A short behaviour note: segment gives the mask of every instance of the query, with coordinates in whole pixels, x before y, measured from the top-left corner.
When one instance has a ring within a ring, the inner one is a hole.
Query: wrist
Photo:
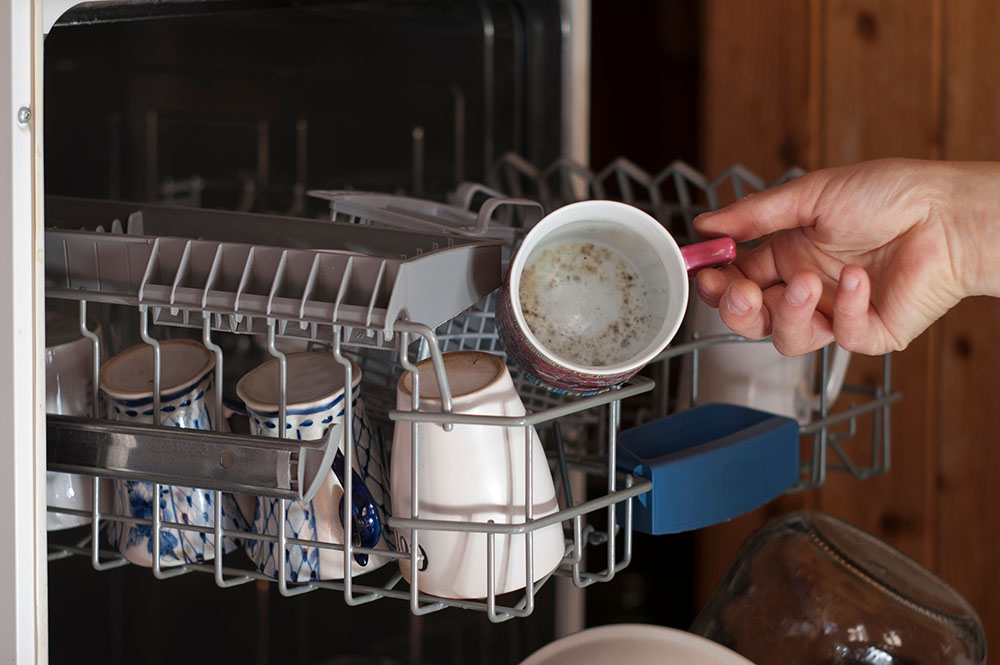
[[[953,163],[954,173],[952,199],[948,204],[953,216],[946,230],[953,265],[963,296],[989,295],[1000,298],[1000,164],[988,162]]]

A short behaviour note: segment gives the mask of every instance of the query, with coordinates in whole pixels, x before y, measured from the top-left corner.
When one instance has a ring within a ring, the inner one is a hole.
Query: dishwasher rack
[[[524,534],[527,562],[532,561],[532,533],[559,522],[569,531],[564,559],[552,575],[569,577],[578,588],[609,581],[632,560],[632,499],[650,490],[651,482],[622,472],[616,465],[617,434],[623,422],[622,400],[659,391],[645,418],[667,410],[673,362],[687,354],[692,359],[691,404],[697,402],[697,357],[708,345],[746,341],[728,334],[670,346],[649,369],[658,381],[640,375],[618,389],[588,398],[569,399],[548,394],[522,394],[529,413],[520,419],[452,414],[441,354],[450,349],[478,349],[502,354],[492,322],[493,300],[503,265],[523,233],[545,210],[589,195],[613,196],[601,183],[611,177],[619,197],[650,212],[685,239],[694,215],[723,202],[717,191],[725,183],[737,196],[768,185],[738,165],[712,181],[679,162],[652,178],[623,158],[596,174],[564,159],[543,170],[510,153],[499,161],[490,185],[466,185],[456,190],[449,205],[356,193],[312,193],[331,201],[332,222],[159,206],[49,198],[46,205],[51,229],[46,232],[47,297],[78,302],[81,329],[100,358],[100,339],[86,327],[88,302],[132,313],[144,342],[157,345],[149,325],[200,330],[203,343],[216,355],[216,389],[221,397],[224,358],[214,334],[227,333],[266,335],[267,353],[285,365],[280,338],[304,341],[328,350],[352,378],[350,357],[358,359],[369,385],[361,384],[367,402],[378,403],[388,425],[419,428],[463,424],[525,428],[526,458],[530,458],[530,428],[565,422],[599,444],[596,449],[567,452],[557,436],[553,464],[564,491],[560,510],[546,518],[532,518],[528,499],[524,523],[504,524],[389,518],[388,528],[413,530],[410,552],[376,552],[410,566],[412,584],[408,588],[399,572],[379,578],[288,583],[282,557],[277,582],[282,595],[292,596],[322,588],[341,591],[349,606],[386,598],[407,601],[415,615],[453,607],[485,612],[493,623],[531,614],[536,594],[549,578],[534,581],[530,564],[524,592],[499,598],[491,582],[485,599],[450,600],[419,593],[419,531],[438,530],[482,533],[490,544],[484,566],[492,571],[496,534]],[[310,497],[334,450],[329,440],[292,445],[271,439],[230,434],[169,430],[181,453],[169,459],[106,454],[147,449],[164,438],[164,428],[49,416],[50,470],[123,478],[207,488],[217,492],[237,490],[279,498],[282,517],[288,501]],[[802,426],[800,433],[812,439],[811,456],[802,463],[800,488],[822,485],[828,468],[864,478],[888,472],[890,461],[889,407],[901,397],[890,389],[890,356],[885,356],[880,386],[844,388],[866,400],[836,413],[824,402],[817,420]],[[113,515],[100,510],[100,486],[95,479],[91,512],[49,507],[50,511],[91,518],[90,534],[72,545],[51,545],[50,559],[83,554],[100,570],[128,563],[121,555],[101,547],[101,526],[110,522],[139,523],[153,528],[155,544],[163,527],[199,532],[213,538],[250,538],[343,552],[346,570],[355,554],[377,554],[354,543],[347,519],[344,545],[289,538],[282,527],[276,537],[223,528],[217,512],[214,529],[166,522]],[[442,412],[395,410],[395,379],[422,357],[431,357],[445,398]],[[220,588],[271,578],[235,563],[230,559],[163,569],[153,557],[153,576],[167,578],[193,571],[213,574]],[[870,464],[855,464],[840,443],[856,434],[859,419],[871,413]],[[601,496],[575,501],[568,488],[570,468],[602,481]],[[420,286],[451,276],[447,297],[421,298]],[[676,188],[676,201],[650,192],[669,181]],[[351,474],[346,474],[344,514],[351,514]],[[352,433],[345,430],[345,467],[353,457]],[[589,571],[585,559],[600,560],[600,571]],[[410,505],[418,506],[418,484],[414,482]],[[602,547],[604,557],[584,557],[586,552]],[[94,363],[95,417],[99,367]],[[823,351],[821,373],[825,380],[828,351]],[[124,261],[125,271],[101,273]],[[414,444],[412,468],[417,468],[418,446]],[[841,461],[831,465],[829,451]]]
[[[719,208],[750,193],[774,187],[805,174],[803,169],[792,166],[771,183],[736,163],[712,179],[683,161],[676,161],[652,175],[625,157],[618,157],[596,172],[565,157],[542,168],[515,153],[506,153],[495,163],[486,184],[462,183],[449,197],[450,206],[418,199],[353,192],[307,192],[311,196],[330,201],[330,218],[396,229],[423,228],[476,237],[491,237],[503,240],[505,267],[524,232],[537,219],[522,202],[535,200],[544,212],[590,198],[619,200],[648,212],[683,242],[699,241],[692,224],[697,214]],[[885,354],[878,378],[869,385],[843,385],[842,393],[850,397],[848,406],[837,409],[821,394],[818,417],[800,426],[800,436],[810,441],[801,454],[801,475],[794,491],[823,486],[828,471],[847,473],[859,480],[888,473],[891,465],[891,436],[890,407],[903,397],[891,387],[891,354]],[[769,339],[752,341],[733,334],[702,336],[687,334],[690,341],[673,344],[649,365],[657,381],[652,403],[632,424],[638,425],[648,418],[665,416],[671,411],[669,390],[682,370],[678,360],[690,355],[688,405],[698,404],[698,359],[702,349],[721,344],[771,344]],[[436,332],[444,350],[482,350],[507,358],[498,338],[494,317],[496,293],[492,293],[469,310],[441,325]],[[561,397],[520,378],[514,369],[515,382],[528,407],[543,410],[562,403]],[[501,218],[474,213],[474,201],[485,196],[497,200],[511,195],[522,205],[507,209]],[[859,452],[867,461],[859,463],[843,443],[856,437],[861,419],[871,416],[871,427],[865,450]],[[589,410],[568,417],[571,435],[579,435],[579,427],[603,425]],[[828,384],[830,346],[820,353],[817,385]]]
[[[555,574],[569,576],[579,588],[610,579],[631,561],[631,498],[649,490],[650,482],[618,472],[614,455],[621,400],[653,389],[653,381],[640,378],[610,392],[519,417],[454,415],[438,339],[432,328],[497,288],[500,277],[500,242],[401,232],[324,222],[117,204],[65,200],[51,202],[51,219],[63,227],[92,226],[96,215],[112,230],[47,230],[46,296],[78,302],[81,333],[90,339],[99,359],[101,340],[87,327],[87,306],[95,302],[137,312],[140,338],[154,348],[153,417],[158,423],[160,375],[158,341],[151,333],[151,324],[200,329],[204,345],[215,353],[216,397],[221,397],[224,356],[213,335],[266,333],[268,350],[284,369],[286,360],[276,341],[281,336],[326,344],[351,384],[351,364],[344,354],[346,348],[394,348],[403,369],[412,369],[411,340],[419,339],[432,358],[442,395],[443,411],[388,412],[389,418],[414,429],[414,442],[421,427],[461,424],[523,428],[529,461],[532,428],[584,410],[606,407],[609,456],[601,460],[561,454],[560,475],[567,489],[569,468],[606,478],[606,493],[594,499],[566,503],[556,514],[532,518],[530,463],[527,468],[525,521],[504,525],[389,517],[388,529],[407,529],[412,533],[410,553],[365,548],[354,543],[351,520],[344,520],[345,544],[299,540],[285,534],[284,516],[289,500],[312,498],[337,445],[333,431],[323,441],[284,443],[276,439],[55,416],[48,416],[49,470],[95,475],[91,511],[49,507],[51,511],[91,518],[90,535],[73,545],[53,546],[49,556],[88,555],[97,570],[126,564],[122,556],[101,547],[101,524],[124,522],[149,526],[153,533],[152,574],[160,580],[197,570],[214,574],[217,585],[227,587],[269,577],[222,561],[163,568],[157,555],[162,528],[197,532],[216,539],[228,537],[276,542],[280,548],[299,545],[343,552],[347,570],[355,554],[373,554],[409,562],[412,582],[407,590],[398,571],[379,584],[367,584],[350,577],[337,581],[288,582],[284,557],[280,557],[277,580],[281,594],[291,596],[323,588],[340,590],[350,606],[390,597],[408,601],[414,615],[452,607],[481,610],[495,623],[533,612],[535,595],[548,578],[533,581],[533,532],[564,521],[571,531],[563,561]],[[487,541],[486,570],[494,570],[496,534],[525,535],[526,589],[519,599],[499,600],[491,576],[486,599],[443,599],[419,593],[419,532],[431,530],[483,533]],[[102,512],[98,477],[152,481],[156,496],[162,483],[198,487],[216,491],[216,519],[214,528],[162,521],[158,510],[147,520]],[[280,498],[277,537],[221,528],[221,491],[238,491]],[[325,242],[320,250],[258,245],[280,223],[301,226],[285,243]],[[584,563],[585,548],[606,545],[603,570],[589,572]],[[433,298],[421,297],[415,284],[457,282],[462,288],[436,291]],[[231,222],[248,244],[209,239]],[[343,428],[345,468],[350,468],[354,452],[352,428]],[[286,382],[280,381],[279,430],[285,432]],[[351,474],[345,475],[344,514],[352,515]],[[144,234],[164,223],[174,235],[190,231],[188,238]],[[94,363],[94,416],[99,416],[99,367]],[[606,522],[600,531],[584,519],[603,515]],[[419,506],[418,485],[413,482],[412,505]],[[418,469],[419,446],[414,443],[412,465]],[[217,399],[216,428],[221,422],[222,399]],[[417,243],[401,254],[403,239]],[[617,504],[624,504],[622,520],[616,516]],[[419,407],[419,388],[412,392]]]

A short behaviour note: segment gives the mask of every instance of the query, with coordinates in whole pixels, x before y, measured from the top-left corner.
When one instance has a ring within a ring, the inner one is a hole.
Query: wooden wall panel
[[[735,162],[741,163],[768,180],[773,180],[790,166],[814,167],[811,153],[816,145],[810,135],[810,3],[799,0],[770,0],[754,2],[733,2],[729,0],[706,0],[703,5],[704,44],[703,59],[703,108],[702,159],[703,171],[713,176]]]
[[[822,9],[823,40],[821,78],[821,159],[824,167],[889,156],[932,158],[940,155],[940,83],[939,70],[940,14],[936,0],[828,0]],[[894,383],[904,388],[904,402],[892,409],[893,465],[890,475],[862,482],[841,474],[831,474],[820,495],[819,508],[875,533],[922,562],[932,564],[934,525],[930,465],[934,455],[934,405],[936,398],[936,331],[931,331],[912,343],[908,349],[894,357]],[[850,379],[857,383],[868,383],[881,372],[881,360],[854,355]]]
[[[702,162],[704,171],[712,177],[734,163],[740,163],[766,179],[771,181],[792,165],[811,167],[818,145],[810,128],[818,89],[811,85],[810,31],[813,26],[811,3],[794,0],[771,0],[760,2],[732,2],[728,0],[706,0],[703,6],[704,17]],[[772,516],[805,507],[815,507],[815,497],[809,493],[788,496],[730,522],[701,530],[695,537],[695,571],[694,592],[696,606],[701,608],[743,541]]]
[[[1000,300],[977,297],[964,302],[945,318],[942,330],[941,403],[937,472],[938,484],[938,572],[975,606],[986,628],[989,644],[1000,645],[1000,555],[997,544],[1000,533],[1000,485],[995,480],[1000,474],[1000,440],[994,419],[1000,411],[1000,393],[995,388],[1000,359]],[[945,158],[959,160],[1000,160],[1000,6],[990,0],[948,0],[944,6],[944,108],[942,128]]]
[[[929,158],[939,156],[940,22],[939,0],[827,0],[823,7],[822,108],[822,162],[825,167],[885,156]]]
[[[814,168],[886,156],[936,157],[940,155],[940,9],[937,0],[814,0],[810,2],[728,2],[706,2],[705,25],[703,159],[709,174],[738,161],[771,178],[793,161]],[[831,513],[873,532],[926,564],[934,562],[935,529],[934,472],[938,332],[933,330],[894,357],[893,381],[905,391],[904,402],[893,408],[893,471],[886,477],[863,481],[841,474],[831,474],[821,491],[786,497],[747,516],[700,532],[696,538],[696,601],[703,601],[741,541],[770,515],[805,506]],[[871,385],[881,374],[881,360],[855,356],[847,381]],[[864,461],[857,441],[844,447]]]

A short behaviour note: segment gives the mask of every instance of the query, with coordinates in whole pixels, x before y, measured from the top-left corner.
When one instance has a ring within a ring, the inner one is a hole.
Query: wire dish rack
[[[290,501],[312,498],[339,441],[294,442],[245,435],[130,425],[99,419],[99,365],[93,366],[93,419],[48,416],[49,471],[94,475],[91,510],[49,507],[49,511],[91,519],[87,535],[69,545],[50,544],[50,560],[73,555],[87,555],[98,571],[129,563],[102,541],[102,528],[109,523],[130,523],[150,527],[154,544],[166,528],[202,534],[217,543],[226,538],[275,542],[281,552],[295,545],[342,553],[345,571],[359,554],[389,557],[409,569],[410,583],[391,565],[361,577],[295,583],[288,580],[283,556],[274,580],[237,554],[166,569],[154,554],[151,573],[160,580],[194,571],[212,574],[221,588],[258,580],[276,581],[282,595],[291,596],[322,589],[340,590],[349,606],[390,598],[406,601],[415,615],[452,607],[485,612],[494,623],[531,614],[537,592],[553,576],[568,576],[577,587],[610,581],[632,557],[632,499],[651,490],[651,483],[617,469],[616,448],[625,399],[654,395],[652,405],[632,410],[635,423],[669,410],[672,366],[684,355],[692,360],[691,404],[697,403],[697,360],[708,345],[746,341],[728,334],[670,346],[650,368],[657,380],[641,375],[615,390],[585,399],[556,396],[514,377],[528,415],[516,417],[453,414],[442,352],[470,348],[503,355],[493,322],[494,292],[519,239],[544,212],[570,201],[597,196],[622,199],[652,213],[681,239],[691,239],[693,216],[724,203],[723,188],[738,196],[768,185],[739,166],[711,181],[681,162],[652,177],[622,158],[596,174],[565,159],[541,170],[513,153],[499,159],[489,185],[462,185],[446,203],[352,192],[313,192],[331,203],[331,220],[313,220],[146,205],[47,199],[46,296],[78,308],[81,334],[90,339],[97,359],[103,342],[88,325],[88,306],[119,312],[151,347],[171,331],[196,330],[215,357],[216,424],[221,423],[226,358],[219,339],[230,334],[257,336],[283,369],[287,361],[281,342],[296,341],[329,351],[344,368],[350,386],[353,357],[362,370],[362,392],[384,438],[395,427],[412,427],[412,468],[418,468],[420,431],[459,424],[524,429],[526,460],[531,456],[531,429],[567,429],[567,441],[580,444],[568,451],[556,435],[548,460],[563,488],[559,511],[542,518],[533,517],[531,465],[525,465],[525,516],[509,524],[388,517],[388,529],[412,532],[409,552],[361,547],[354,539],[352,519],[343,519],[344,543],[290,538],[282,525]],[[800,488],[822,484],[828,468],[838,468],[863,478],[889,471],[889,406],[901,397],[890,389],[890,357],[884,357],[881,384],[873,388],[845,387],[865,400],[835,414],[824,401],[815,420],[801,427],[812,454],[803,458]],[[485,598],[445,599],[419,592],[421,531],[472,532],[487,540],[488,589]],[[214,490],[216,513],[213,527],[163,521],[158,511],[148,520],[102,510],[100,477],[151,481],[157,497],[161,483]],[[219,505],[224,490],[279,498],[279,528],[276,536],[223,527]],[[396,381],[422,358],[432,358],[442,397],[440,410],[396,411]],[[499,595],[494,580],[496,538],[523,535],[526,566],[523,591]],[[556,569],[536,580],[532,566],[535,531],[558,523],[564,527],[566,553]],[[873,416],[869,464],[856,465],[841,446],[868,413]],[[575,468],[603,487],[596,497],[572,497],[568,473]],[[160,356],[154,352],[154,422],[159,422]],[[345,427],[342,450],[348,470],[356,453],[351,427]],[[287,383],[281,370],[279,430],[285,432]],[[344,478],[343,516],[352,515],[351,473]],[[141,454],[169,440],[171,455]],[[419,484],[412,482],[411,505],[420,506]],[[821,354],[821,379],[828,374],[828,350]],[[829,450],[842,462],[829,465]]]

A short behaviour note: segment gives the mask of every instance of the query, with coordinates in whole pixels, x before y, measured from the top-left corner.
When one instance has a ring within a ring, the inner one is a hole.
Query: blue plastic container
[[[620,433],[617,455],[617,468],[652,481],[652,490],[633,499],[633,529],[655,535],[687,531],[726,521],[760,506],[792,487],[799,479],[799,429],[796,420],[740,406],[708,403]],[[619,520],[625,507],[619,503]]]

